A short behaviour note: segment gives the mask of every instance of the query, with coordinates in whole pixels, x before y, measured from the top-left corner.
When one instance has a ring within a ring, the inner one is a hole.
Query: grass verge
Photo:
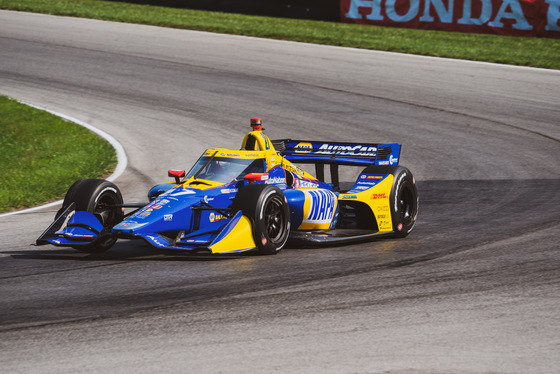
[[[37,205],[37,204],[63,197],[71,183],[80,178],[95,178],[107,175],[113,170],[117,162],[115,151],[104,139],[82,127],[45,112],[30,107],[0,95],[0,171],[0,212]]]
[[[276,18],[223,13],[132,4],[115,1],[86,0],[0,0],[0,8],[6,9],[99,19],[232,34],[350,47],[398,52],[443,57],[547,68],[560,69],[560,39],[519,37],[408,29],[328,22]]]

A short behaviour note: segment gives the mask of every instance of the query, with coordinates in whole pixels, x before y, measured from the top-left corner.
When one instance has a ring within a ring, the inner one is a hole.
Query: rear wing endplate
[[[400,155],[401,145],[396,143],[388,144],[350,143],[311,141],[286,139],[272,141],[275,148],[286,159],[294,163],[315,164],[330,164],[362,166],[377,165],[398,165]]]

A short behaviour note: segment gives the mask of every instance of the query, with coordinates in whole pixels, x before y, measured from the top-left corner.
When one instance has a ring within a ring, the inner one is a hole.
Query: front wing
[[[170,238],[164,235],[157,233],[138,234],[133,236],[111,232],[104,229],[97,217],[91,213],[84,211],[74,211],[73,203],[62,213],[36,241],[36,245],[52,244],[56,246],[77,248],[92,246],[112,236],[130,239],[142,239],[155,247],[162,249],[181,250],[195,252],[226,253],[237,253],[255,249],[256,245],[253,238],[253,225],[250,219],[239,211],[230,219],[225,221],[221,225],[203,229],[192,233],[179,232],[175,238]]]
[[[183,250],[196,252],[205,251],[209,251],[212,253],[235,253],[247,251],[255,249],[256,245],[253,238],[253,225],[250,219],[243,215],[240,210],[228,221],[218,229],[208,229],[186,234],[182,232],[173,240],[162,235],[156,234],[150,234],[140,235],[136,237],[145,240],[152,245],[158,248],[164,249]]]

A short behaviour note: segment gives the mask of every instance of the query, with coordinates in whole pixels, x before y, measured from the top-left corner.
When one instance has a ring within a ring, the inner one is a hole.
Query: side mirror
[[[265,181],[269,179],[269,177],[268,173],[251,173],[244,176],[244,180],[248,182],[248,184],[252,184],[256,181]]]
[[[179,184],[181,178],[185,177],[185,170],[181,170],[172,169],[168,170],[168,176],[170,177],[174,177],[175,179],[176,184]]]

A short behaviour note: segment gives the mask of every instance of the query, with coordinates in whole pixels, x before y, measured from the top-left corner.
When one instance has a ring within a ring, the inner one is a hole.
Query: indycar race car
[[[62,207],[57,213],[54,221],[36,241],[36,245],[50,244],[69,247],[86,252],[102,252],[108,250],[119,238],[141,239],[158,248],[188,251],[195,253],[233,253],[254,250],[264,254],[274,254],[280,251],[288,239],[310,245],[335,244],[385,237],[406,237],[416,224],[418,208],[418,194],[414,177],[408,169],[398,165],[402,145],[328,142],[284,139],[272,141],[264,134],[260,119],[254,117],[251,121],[252,130],[244,138],[241,150],[221,149],[207,149],[187,174],[184,170],[169,170],[168,174],[175,181],[157,185],[148,192],[149,202],[140,204],[124,204],[121,193],[112,182],[96,179],[83,179],[74,183],[67,192]],[[339,179],[339,166],[347,165],[364,167],[354,183],[348,190],[341,189]],[[315,177],[306,171],[295,164],[315,164]],[[325,182],[325,164],[330,166],[330,183]]]

